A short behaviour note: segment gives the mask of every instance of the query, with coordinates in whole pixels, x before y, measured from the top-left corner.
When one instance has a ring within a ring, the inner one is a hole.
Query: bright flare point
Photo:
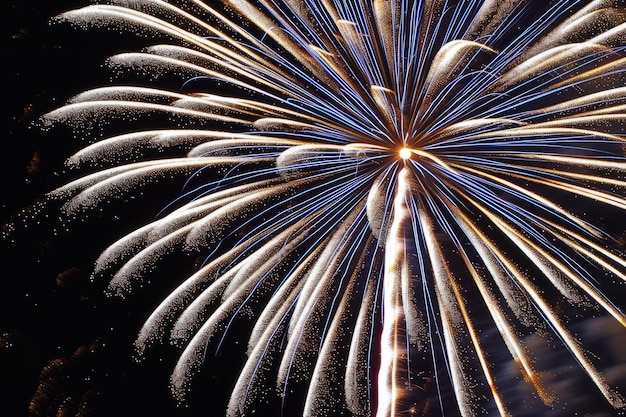
[[[412,154],[411,150],[408,148],[402,148],[399,152],[399,154],[400,158],[405,159],[410,159]]]

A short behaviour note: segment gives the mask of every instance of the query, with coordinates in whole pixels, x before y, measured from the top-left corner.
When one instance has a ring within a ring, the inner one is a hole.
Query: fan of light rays
[[[510,414],[511,402],[505,394],[503,372],[514,372],[548,407],[558,399],[552,394],[527,339],[532,336],[561,344],[612,407],[624,408],[624,399],[570,327],[572,315],[607,315],[625,327],[624,300],[613,299],[606,289],[626,281],[626,262],[618,244],[580,205],[616,212],[626,209],[624,141],[626,121],[626,12],[619,1],[509,1],[379,0],[231,1],[219,6],[200,1],[117,1],[65,13],[59,19],[79,24],[120,27],[168,40],[140,51],[120,53],[107,61],[116,70],[154,77],[165,74],[180,76],[180,91],[137,85],[103,87],[82,93],[44,119],[49,123],[65,122],[88,129],[118,119],[169,118],[172,128],[125,131],[94,142],[70,158],[67,163],[89,172],[51,194],[66,200],[65,211],[74,213],[120,195],[157,177],[209,175],[209,180],[173,197],[161,215],[107,247],[97,261],[94,274],[109,276],[111,292],[123,295],[157,268],[169,252],[198,251],[205,261],[156,307],[137,336],[136,347],[142,354],[155,344],[172,342],[182,352],[171,378],[173,393],[184,400],[204,362],[243,316],[250,324],[247,353],[228,406],[228,416],[243,415],[270,396],[288,398],[292,386],[304,387],[303,416],[333,415],[338,408],[354,415],[426,415],[428,407],[440,415]],[[219,87],[187,93],[205,79]],[[153,158],[155,148],[172,157]]]

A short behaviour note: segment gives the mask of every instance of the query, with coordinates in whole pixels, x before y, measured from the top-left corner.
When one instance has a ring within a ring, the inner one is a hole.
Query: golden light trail
[[[402,336],[405,326],[405,319],[401,289],[403,281],[407,279],[408,273],[404,232],[410,225],[409,211],[407,207],[407,202],[411,194],[410,184],[407,177],[409,170],[404,166],[397,174],[397,187],[393,202],[393,216],[386,240],[385,265],[383,280],[383,296],[382,309],[383,319],[381,339],[381,362],[378,377],[378,398],[377,417],[393,417],[398,416],[397,401],[400,396],[402,388],[400,381],[406,378],[401,375],[402,370],[401,361],[406,361],[406,351],[405,340]]]

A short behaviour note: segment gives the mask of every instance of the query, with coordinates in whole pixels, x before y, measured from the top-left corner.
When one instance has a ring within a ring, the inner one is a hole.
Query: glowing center
[[[410,159],[412,154],[412,151],[408,148],[402,148],[399,152],[399,154],[400,158],[405,159]]]

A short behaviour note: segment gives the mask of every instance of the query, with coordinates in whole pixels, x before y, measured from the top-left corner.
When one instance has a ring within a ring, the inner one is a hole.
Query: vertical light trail
[[[378,378],[378,398],[377,417],[392,417],[398,415],[397,402],[400,395],[400,384],[402,368],[399,363],[406,359],[406,338],[403,337],[405,324],[402,295],[402,281],[408,279],[409,270],[406,258],[406,251],[404,231],[410,227],[410,218],[407,203],[411,193],[409,181],[407,180],[408,170],[404,166],[398,174],[393,203],[393,217],[386,241],[385,264],[383,280],[383,324],[381,338],[381,360]]]

